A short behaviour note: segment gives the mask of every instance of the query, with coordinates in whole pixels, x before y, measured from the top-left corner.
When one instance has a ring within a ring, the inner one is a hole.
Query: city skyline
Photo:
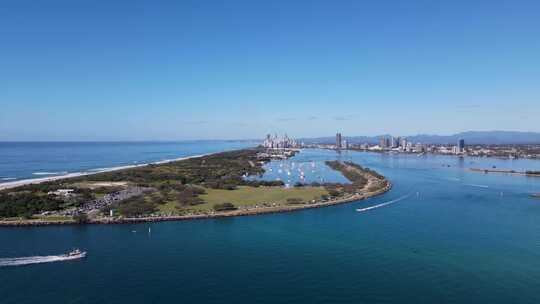
[[[218,3],[186,1],[162,4],[95,1],[74,6],[57,0],[29,5],[18,1],[4,5],[0,15],[3,37],[0,101],[0,140],[170,140],[258,138],[269,131],[288,132],[298,137],[332,136],[338,129],[344,134],[450,134],[470,130],[508,130],[540,132],[536,119],[540,114],[540,89],[537,84],[540,47],[536,38],[540,36],[539,3],[527,1],[453,2],[444,3],[408,2],[343,2],[339,4],[320,1],[256,3],[248,1]]]

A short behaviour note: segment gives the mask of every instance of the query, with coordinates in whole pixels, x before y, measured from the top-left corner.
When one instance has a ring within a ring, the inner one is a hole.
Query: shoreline
[[[135,218],[106,218],[91,220],[86,223],[78,223],[73,220],[62,221],[54,220],[24,220],[0,221],[0,227],[24,227],[41,226],[64,225],[86,225],[90,224],[94,225],[115,224],[131,224],[149,222],[178,221],[212,219],[225,218],[243,216],[251,216],[291,212],[299,211],[309,209],[322,208],[368,199],[385,193],[392,189],[393,185],[390,181],[386,180],[386,186],[378,190],[372,192],[361,194],[355,194],[329,201],[323,201],[310,204],[271,207],[248,209],[240,209],[232,211],[222,212],[207,214],[168,216],[145,217]]]
[[[4,190],[32,184],[38,184],[47,182],[73,178],[93,175],[97,174],[141,167],[152,165],[156,165],[179,161],[207,156],[210,155],[223,152],[224,151],[219,151],[221,152],[208,153],[171,159],[162,160],[154,162],[131,165],[127,165],[107,168],[101,170],[82,172],[75,172],[62,175],[53,176],[40,178],[32,178],[1,183],[0,184],[0,191]]]

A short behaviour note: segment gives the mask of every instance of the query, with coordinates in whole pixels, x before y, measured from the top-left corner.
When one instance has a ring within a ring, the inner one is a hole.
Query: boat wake
[[[370,210],[375,209],[393,204],[406,199],[410,197],[414,193],[410,193],[408,194],[393,200],[387,202],[372,206],[358,209],[355,210],[358,212],[364,212]]]
[[[45,263],[56,262],[71,260],[77,259],[78,257],[62,255],[53,255],[49,256],[36,256],[30,257],[8,258],[0,258],[0,267],[16,266],[20,266]]]

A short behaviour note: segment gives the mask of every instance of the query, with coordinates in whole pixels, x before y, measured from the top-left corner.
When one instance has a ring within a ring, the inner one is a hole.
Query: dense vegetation
[[[369,182],[366,176],[371,176],[376,179],[367,190],[369,191],[373,191],[385,186],[385,178],[375,171],[368,168],[365,168],[355,163],[347,161],[348,162],[332,161],[326,161],[326,165],[333,169],[342,173],[351,183],[349,184],[326,184],[325,187],[327,188],[329,195],[334,197],[342,194],[343,193],[356,193],[365,188]]]
[[[126,181],[143,186],[147,186],[166,181],[174,181],[184,184],[195,184],[214,189],[233,189],[239,185],[245,185],[250,183],[243,178],[248,175],[258,175],[264,173],[264,170],[257,160],[256,155],[261,150],[255,149],[244,149],[235,151],[223,152],[202,157],[161,164],[156,164],[135,168],[92,175],[79,178],[79,180],[86,181]]]
[[[29,185],[18,188],[14,191],[8,192],[6,191],[0,192],[0,217],[21,217],[30,218],[32,215],[48,211],[56,211],[71,207],[77,207],[81,205],[85,202],[93,199],[94,195],[87,189],[75,189],[72,195],[65,197],[60,197],[48,194],[51,191],[57,191],[62,185],[55,185],[48,183],[39,185]]]
[[[383,180],[386,178],[377,172],[369,168],[365,167],[363,167],[360,165],[350,161],[345,161],[345,164],[352,167],[356,168],[361,171],[377,178],[378,179]]]
[[[262,162],[256,158],[261,149],[246,149],[235,151],[225,152],[173,162],[146,166],[102,173],[65,180],[54,181],[38,184],[31,184],[0,192],[0,218],[13,217],[27,217],[47,211],[57,211],[80,206],[106,194],[118,192],[124,188],[116,186],[91,188],[79,186],[99,182],[127,182],[132,186],[141,186],[148,187],[158,190],[150,195],[134,197],[114,203],[101,210],[107,212],[112,209],[125,216],[145,215],[155,212],[158,206],[172,201],[177,203],[177,209],[188,208],[205,202],[198,196],[204,193],[204,188],[233,190],[242,185],[255,187],[264,186],[283,186],[283,181],[252,181],[245,179],[245,176],[263,174]],[[48,194],[59,189],[74,189],[72,195],[64,196]]]
[[[234,204],[228,202],[224,202],[226,203],[216,204],[213,207],[214,210],[218,212],[221,211],[230,211],[235,210],[237,209]]]
[[[326,161],[326,164],[331,168],[342,173],[349,181],[351,181],[355,188],[361,189],[367,184],[367,180],[363,175],[361,170],[350,170],[349,166],[351,166],[350,163],[344,163],[337,161]]]
[[[60,210],[64,202],[52,196],[46,195],[36,195],[32,192],[24,191],[25,192],[9,193],[0,193],[0,217],[22,217],[29,218],[33,215],[45,211],[51,211]]]
[[[155,202],[146,199],[142,196],[138,196],[136,197],[124,200],[112,206],[114,208],[122,215],[128,217],[135,217],[135,216],[151,214],[152,212],[156,211],[157,205]]]

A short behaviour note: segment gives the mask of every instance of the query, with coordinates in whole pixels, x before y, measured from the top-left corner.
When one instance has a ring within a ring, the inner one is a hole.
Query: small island
[[[273,160],[291,157],[299,150],[270,151],[262,147],[218,153],[171,162],[152,164],[126,169],[26,185],[0,191],[0,226],[16,226],[66,224],[107,224],[212,218],[295,211],[308,208],[317,208],[360,200],[384,193],[391,188],[391,183],[378,173],[351,162],[327,161],[326,165],[344,175],[350,183],[298,183],[289,188],[281,181],[271,181],[247,178],[262,175],[265,171],[264,164]]]

